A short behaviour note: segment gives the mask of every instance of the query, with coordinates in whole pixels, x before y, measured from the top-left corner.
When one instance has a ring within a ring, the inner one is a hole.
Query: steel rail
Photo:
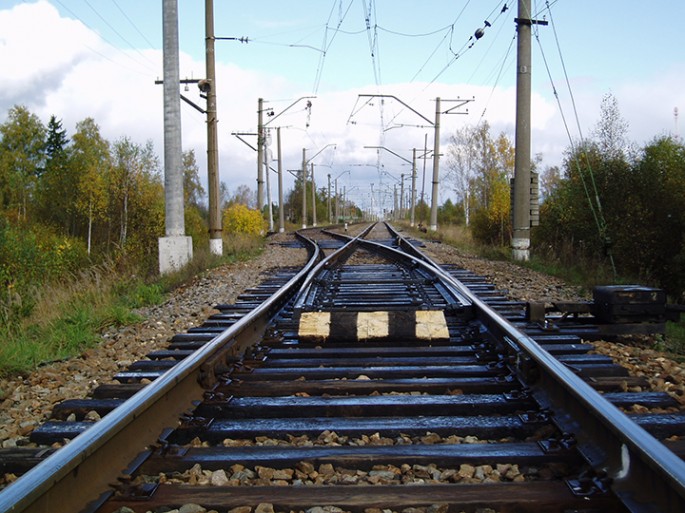
[[[611,489],[618,495],[629,510],[635,512],[654,512],[654,501],[661,512],[678,513],[685,511],[685,462],[603,397],[567,367],[550,354],[532,338],[516,328],[454,278],[449,277],[454,286],[470,299],[481,322],[494,333],[504,338],[509,344],[515,364],[521,372],[525,372],[526,359],[534,360],[539,377],[533,388],[536,398],[554,411],[566,413],[555,418],[561,428],[574,434],[580,450],[595,470],[605,472],[612,482]],[[427,262],[436,265],[429,257],[418,250],[396,231],[392,229],[393,234],[399,239],[401,247]]]
[[[142,444],[154,444],[165,428],[177,425],[180,415],[192,407],[193,402],[201,399],[205,391],[203,384],[211,383],[227,366],[229,362],[248,346],[260,339],[273,316],[292,298],[321,257],[320,249],[310,240],[298,233],[299,238],[305,242],[310,258],[302,270],[272,296],[194,353],[176,365],[52,455],[44,460],[0,492],[0,512],[29,512],[82,511],[94,498],[106,496],[111,485],[140,454]]]
[[[355,249],[362,237],[369,233],[377,223],[373,223],[363,230],[358,236],[354,237],[347,236],[339,237],[336,233],[325,230],[319,230],[327,234],[347,241],[347,243],[323,259],[316,265],[305,279],[301,287],[295,302],[295,309],[300,308],[308,296],[312,288],[315,279],[321,270],[334,264],[335,262],[343,260],[349,256]]]
[[[359,246],[366,246],[375,251],[381,253],[394,260],[405,260],[410,259],[411,264],[421,267],[441,281],[443,285],[464,308],[468,309],[472,304],[470,291],[461,287],[455,287],[455,280],[447,273],[431,260],[421,253],[389,225],[384,223],[393,237],[397,239],[400,247],[411,247],[414,251],[400,251],[383,244],[361,238],[370,231],[368,229],[357,237]],[[352,239],[350,236],[333,232],[324,231],[327,233],[341,240]]]

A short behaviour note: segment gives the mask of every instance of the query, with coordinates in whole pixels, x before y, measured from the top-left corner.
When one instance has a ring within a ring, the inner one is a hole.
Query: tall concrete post
[[[316,199],[316,190],[315,186],[314,167],[314,163],[311,163],[311,176],[312,198],[312,212],[313,210],[312,226],[315,227],[317,226]]]
[[[217,133],[217,115],[215,57],[215,45],[213,0],[205,0],[205,29],[206,35],[205,39],[206,55],[206,84],[204,88],[207,98],[207,138],[208,180],[210,253],[217,255],[223,255],[222,225],[219,196],[218,142]]]
[[[515,260],[524,261],[529,260],[530,236],[530,192],[531,132],[530,127],[531,105],[531,4],[530,0],[518,0],[518,27],[517,50],[517,90],[516,113],[514,192],[513,219],[512,255]]]
[[[401,207],[398,208],[397,184],[393,184],[393,213],[392,218],[395,220],[399,219],[400,211],[401,211]]]
[[[430,219],[430,231],[437,231],[437,220],[439,188],[439,167],[440,145],[440,119],[441,101],[440,97],[436,97],[436,105],[434,129],[434,143],[433,166],[432,191]]]
[[[332,217],[332,211],[331,190],[331,175],[330,172],[327,176],[328,180],[327,185],[327,200],[328,218],[328,222],[329,224],[333,224]]]
[[[269,153],[268,148],[266,143],[268,139],[267,133],[265,129],[264,131],[264,138],[265,142],[264,149],[264,168],[266,176],[266,186],[267,208],[268,226],[270,232],[273,232],[274,226],[273,220],[272,203],[270,180],[270,170]]]
[[[339,200],[338,188],[338,184],[337,177],[334,181],[334,185],[335,205],[334,213],[335,215],[335,223],[336,225],[339,221],[340,217]]]
[[[164,146],[165,206],[165,237],[160,237],[158,241],[160,275],[180,269],[192,259],[192,237],[185,237],[181,123],[179,82],[178,13],[177,0],[163,0],[163,58]]]
[[[261,211],[264,204],[264,173],[263,169],[264,163],[265,138],[263,120],[263,98],[258,98],[258,128],[257,132],[258,136],[257,145],[257,159],[258,163],[257,184],[257,209]]]
[[[307,149],[303,148],[302,153],[302,210],[302,227],[304,230],[307,226],[307,216],[306,195],[307,171],[306,150]]]
[[[283,233],[285,230],[284,199],[283,180],[282,154],[281,151],[281,127],[277,127],[277,147],[278,169],[278,184],[279,206],[279,233]]]
[[[399,207],[399,211],[400,219],[404,220],[405,210],[405,206],[404,185],[404,174],[401,174],[400,198]]]
[[[414,228],[415,222],[416,191],[417,168],[416,170],[416,148],[413,148],[412,157],[412,177],[411,194],[410,217],[410,226]]]

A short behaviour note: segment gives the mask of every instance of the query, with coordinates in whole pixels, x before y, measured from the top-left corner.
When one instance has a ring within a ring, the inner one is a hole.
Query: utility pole
[[[279,216],[279,233],[283,233],[285,230],[284,199],[283,182],[282,154],[281,151],[281,127],[277,127],[277,147],[278,169]]]
[[[405,175],[401,173],[400,192],[400,198],[399,209],[400,219],[404,220],[404,179]]]
[[[415,214],[416,192],[416,155],[416,148],[413,148],[412,153],[412,177],[411,194],[410,217],[410,226],[414,228],[415,222]]]
[[[192,237],[185,237],[181,122],[179,85],[178,9],[177,0],[163,0],[163,55],[164,139],[165,210],[165,236],[158,239],[160,275],[180,269],[192,259]]]
[[[331,191],[331,175],[329,172],[327,176],[328,181],[328,185],[327,192],[328,190],[327,198],[328,220],[328,224],[333,224],[332,219],[332,212]]]
[[[267,210],[268,224],[269,228],[269,232],[273,232],[274,226],[273,220],[272,203],[270,180],[270,172],[271,168],[269,158],[269,145],[270,137],[266,130],[265,131],[264,163],[264,168],[266,176],[266,190]]]
[[[312,222],[312,226],[315,227],[317,226],[316,199],[316,189],[315,184],[314,167],[314,163],[311,163],[311,176],[312,198],[312,209],[313,215]]]
[[[422,180],[421,201],[423,204],[421,219],[422,223],[424,220],[424,213],[426,204],[425,195],[425,187],[426,167],[426,163],[428,152],[427,144],[428,136],[427,132],[424,136],[424,150],[423,157]]]
[[[303,148],[302,153],[302,167],[301,171],[302,175],[302,229],[305,229],[307,226],[307,217],[306,194],[306,183],[307,171],[306,150],[307,149]]]
[[[430,231],[437,231],[437,214],[438,206],[439,184],[439,174],[440,128],[440,107],[441,101],[440,97],[436,97],[436,106],[434,128],[434,143],[433,166],[432,190],[430,219]]]
[[[377,94],[360,94],[359,97],[370,97],[391,98],[397,101],[427,122],[430,125],[434,127],[434,145],[433,168],[433,176],[431,206],[430,227],[431,231],[437,231],[437,225],[438,196],[439,188],[439,170],[440,130],[440,114],[468,114],[468,111],[464,112],[453,112],[457,109],[475,100],[475,98],[469,99],[444,100],[447,102],[455,102],[455,105],[441,112],[441,97],[436,98],[435,122],[431,120],[395,96],[391,95]]]
[[[210,243],[210,253],[217,255],[223,255],[223,247],[221,217],[219,201],[219,180],[218,157],[217,122],[216,82],[214,45],[215,41],[214,30],[214,23],[213,0],[205,0],[206,63],[206,82],[200,81],[198,85],[207,96],[207,128],[208,144],[207,148],[208,166],[209,223]]]
[[[264,146],[265,138],[263,120],[263,98],[258,98],[258,122],[257,135],[258,139],[257,144],[257,160],[258,164],[257,183],[257,210],[261,211],[264,204],[264,156],[265,150]]]
[[[513,222],[512,255],[515,260],[522,261],[530,260],[531,195],[531,129],[530,125],[531,111],[531,29],[532,23],[546,25],[546,21],[538,21],[531,19],[531,0],[518,0],[518,15],[516,19],[518,35],[517,40],[517,91],[516,114],[515,156]]]
[[[393,213],[392,217],[395,221],[399,218],[401,207],[398,208],[397,184],[393,184]]]

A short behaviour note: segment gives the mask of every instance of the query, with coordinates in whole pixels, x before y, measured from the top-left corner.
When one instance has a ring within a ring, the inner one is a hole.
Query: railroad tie
[[[298,334],[301,340],[314,341],[362,341],[398,337],[408,340],[445,340],[450,339],[444,312],[440,310],[415,310],[413,311],[377,311],[373,312],[363,311],[358,312],[340,311],[302,312],[299,323]]]

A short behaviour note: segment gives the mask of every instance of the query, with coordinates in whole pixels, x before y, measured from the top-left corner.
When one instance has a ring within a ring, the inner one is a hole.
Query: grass
[[[102,331],[109,327],[132,325],[140,321],[141,317],[134,311],[139,308],[162,303],[169,292],[198,275],[218,266],[255,257],[264,249],[264,238],[236,236],[226,240],[224,247],[225,257],[211,256],[206,248],[199,248],[195,251],[193,261],[181,271],[149,280],[144,279],[130,269],[124,273],[118,272],[113,264],[100,265],[84,270],[60,282],[43,287],[37,297],[31,315],[21,322],[11,326],[0,326],[0,376],[23,375],[44,364],[76,356],[99,343]]]

